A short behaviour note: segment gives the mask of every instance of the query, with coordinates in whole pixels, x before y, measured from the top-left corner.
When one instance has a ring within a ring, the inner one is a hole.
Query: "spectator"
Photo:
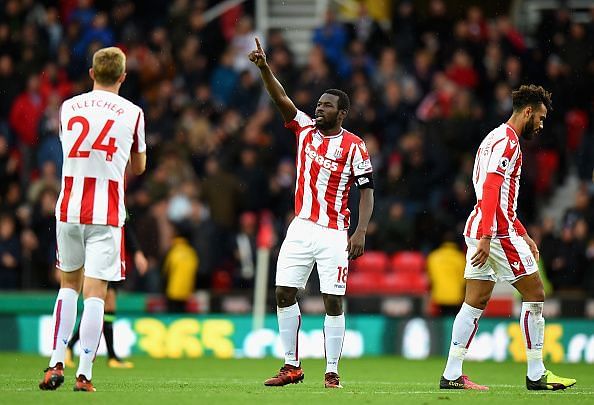
[[[171,222],[174,230],[174,236],[171,247],[165,257],[163,267],[163,272],[165,279],[165,292],[167,299],[167,304],[168,312],[175,313],[181,313],[186,312],[186,308],[187,302],[195,290],[195,279],[199,264],[198,257],[194,249],[189,242],[191,238],[191,228],[187,222],[191,209],[191,205],[187,198],[178,196],[171,199],[169,203],[168,216]]]
[[[562,227],[560,240],[557,244],[552,260],[551,266],[547,275],[553,286],[555,293],[575,294],[577,292],[582,292],[584,287],[583,283],[583,279],[585,267],[585,256],[586,246],[583,239],[584,229],[585,225],[583,220],[579,220],[575,224],[567,223]]]
[[[248,146],[241,150],[240,159],[240,164],[237,170],[236,175],[242,188],[242,209],[246,211],[258,212],[268,207],[269,201],[269,194],[268,183],[265,170],[259,163],[261,159],[256,149]]]
[[[393,7],[394,11],[392,17],[393,43],[399,55],[405,63],[410,63],[417,45],[418,35],[417,19],[414,7],[414,2],[410,0],[402,0],[404,1],[399,1],[397,6]]]
[[[455,242],[455,236],[453,231],[447,231],[444,235],[442,245],[430,253],[427,258],[427,269],[431,284],[431,302],[437,306],[441,315],[450,316],[455,316],[464,300],[465,288],[464,270],[466,261],[464,254]]]
[[[7,54],[0,55],[0,89],[2,89],[2,97],[0,97],[0,121],[4,121],[8,119],[11,107],[18,94],[19,94],[20,88],[18,79],[14,72],[14,62],[11,56]],[[0,23],[0,36],[1,34],[2,26]]]
[[[238,76],[233,67],[233,53],[228,49],[222,56],[219,64],[215,69],[212,75],[211,82],[211,87],[213,90],[213,96],[214,100],[223,106],[227,106],[229,103],[237,81]]]
[[[39,288],[46,289],[55,287],[54,274],[55,268],[56,246],[55,235],[56,231],[55,208],[59,189],[54,185],[42,189],[38,194],[34,201],[33,209],[31,219],[31,230],[36,239],[36,248],[31,255],[33,275],[30,279],[31,284],[28,288]]]
[[[343,53],[347,43],[347,32],[343,24],[337,21],[335,12],[329,7],[326,12],[325,19],[323,25],[315,29],[313,35],[313,43],[321,48],[324,54],[335,67],[340,67],[343,63]]]
[[[39,140],[38,131],[39,123],[45,107],[45,104],[40,92],[40,81],[38,75],[32,75],[28,77],[26,91],[17,96],[12,106],[10,113],[10,123],[17,136],[19,141],[24,145],[31,147],[37,145]]]
[[[256,268],[257,249],[256,242],[256,236],[258,228],[257,223],[257,216],[252,212],[245,212],[240,216],[239,225],[239,231],[235,238],[235,245],[234,256],[238,264],[239,273],[235,275],[235,286],[241,288],[252,288],[254,284],[254,280]]]
[[[2,213],[0,216],[0,289],[14,290],[20,287],[21,255],[21,247],[15,218],[8,213]]]
[[[411,236],[413,228],[410,218],[406,211],[405,205],[399,202],[394,202],[388,206],[387,216],[384,220],[379,222],[379,227],[378,231],[380,244],[381,249],[389,253],[393,253],[397,251],[404,250],[411,248],[412,244]]]
[[[364,49],[368,50],[373,57],[377,57],[380,51],[383,47],[388,45],[388,39],[386,34],[375,19],[371,16],[369,14],[367,6],[364,1],[357,4],[359,8],[357,18],[352,23],[347,25],[350,43],[354,40],[360,41],[363,45]]]
[[[249,16],[242,16],[237,23],[234,36],[231,40],[230,45],[232,51],[234,55],[234,59],[233,64],[234,70],[238,73],[245,71],[250,71],[253,76],[257,76],[258,74],[257,70],[254,70],[253,66],[246,56],[252,49],[254,38],[259,37],[263,39],[261,34],[258,33],[254,30],[252,18]],[[262,47],[266,48],[266,43],[262,43]]]
[[[236,218],[239,211],[241,190],[237,177],[223,170],[215,157],[210,157],[206,163],[206,175],[202,183],[202,196],[207,204],[211,211],[212,218],[216,225],[226,229],[232,229],[235,225]]]
[[[8,185],[18,180],[18,169],[19,161],[15,154],[11,149],[6,135],[0,132],[0,179],[3,181],[0,181],[0,205],[4,204],[8,189]]]
[[[461,87],[474,89],[478,84],[478,75],[472,65],[472,60],[469,54],[461,48],[454,53],[450,64],[446,71],[446,76],[456,84]]]

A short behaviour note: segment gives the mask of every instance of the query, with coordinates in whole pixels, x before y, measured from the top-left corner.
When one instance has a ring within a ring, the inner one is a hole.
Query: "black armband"
[[[355,185],[356,183],[358,189],[362,189],[369,188],[374,189],[373,173],[370,172],[362,175],[358,176],[355,177]]]

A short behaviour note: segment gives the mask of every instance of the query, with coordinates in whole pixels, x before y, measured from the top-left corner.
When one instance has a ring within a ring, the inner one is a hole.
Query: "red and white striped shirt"
[[[295,196],[295,213],[297,217],[310,220],[318,224],[333,229],[344,230],[349,228],[350,211],[347,206],[349,191],[355,177],[372,172],[372,168],[368,153],[364,143],[360,138],[350,132],[343,129],[337,134],[333,136],[325,136],[318,131],[312,118],[303,112],[298,110],[294,120],[284,125],[295,133],[297,142],[297,174]]]
[[[124,201],[124,173],[131,151],[141,153],[146,151],[144,124],[144,116],[141,108],[114,93],[100,90],[95,90],[64,101],[60,109],[60,137],[63,153],[62,188],[56,206],[56,217],[58,221],[72,223],[118,226],[123,226],[126,216]]]
[[[504,238],[514,235],[522,235],[525,231],[516,214],[522,161],[522,155],[518,136],[512,127],[505,123],[490,132],[484,139],[478,149],[475,160],[473,174],[473,184],[477,199],[477,202],[466,223],[464,235],[471,238],[480,238],[484,235],[499,238]],[[490,230],[482,229],[483,215],[481,207],[485,182],[488,173],[494,173],[504,177],[499,193],[493,224]]]

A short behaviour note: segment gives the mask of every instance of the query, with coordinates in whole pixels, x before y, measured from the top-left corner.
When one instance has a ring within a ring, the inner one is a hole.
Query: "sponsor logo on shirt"
[[[363,171],[367,171],[372,169],[371,162],[369,159],[367,159],[363,161],[356,166],[357,169]]]
[[[338,163],[326,158],[323,156],[318,154],[314,149],[310,143],[305,146],[305,152],[307,156],[308,156],[317,163],[323,167],[329,170],[334,171],[338,170]]]

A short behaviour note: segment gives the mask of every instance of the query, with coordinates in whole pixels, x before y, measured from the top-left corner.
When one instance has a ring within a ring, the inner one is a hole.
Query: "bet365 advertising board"
[[[267,315],[263,329],[252,331],[252,320],[250,316],[211,315],[207,316],[178,316],[153,315],[149,316],[123,316],[117,319],[114,326],[116,352],[121,356],[146,355],[157,358],[172,358],[212,356],[220,358],[256,358],[268,356],[283,357],[283,352],[278,334],[277,320],[274,315]],[[405,319],[391,318],[380,315],[347,315],[347,327],[343,349],[343,357],[355,357],[396,354],[412,359],[422,359],[432,356],[446,356],[448,349],[453,318],[427,319],[419,318]],[[583,362],[594,363],[594,321],[585,319],[565,319],[561,320],[546,320],[544,355],[548,362]],[[519,322],[511,319],[485,319],[480,320],[479,329],[470,348],[467,358],[472,360],[525,361],[525,352]],[[1,315],[0,327],[3,332],[0,341],[0,351],[17,351],[50,355],[53,333],[53,323],[50,315]],[[299,350],[301,358],[320,358],[324,357],[323,332],[323,315],[304,315],[299,338]],[[103,341],[100,346],[99,354],[105,354],[105,346]]]

